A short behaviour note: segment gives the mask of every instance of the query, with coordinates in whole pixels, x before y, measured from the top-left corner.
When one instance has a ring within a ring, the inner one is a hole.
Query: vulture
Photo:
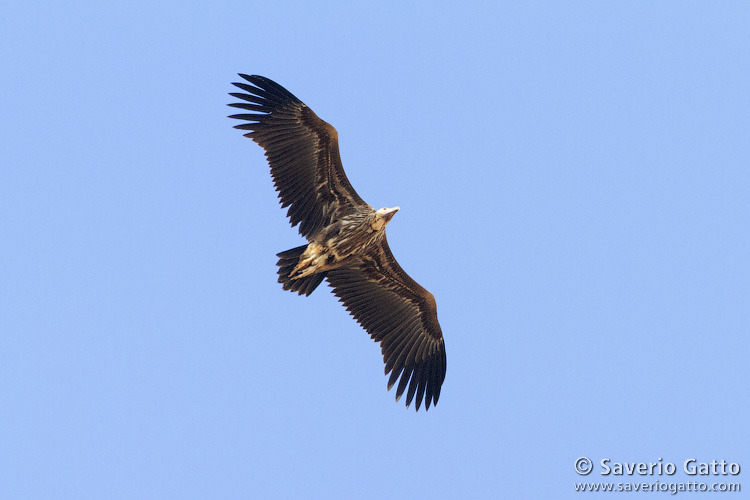
[[[340,156],[336,129],[318,117],[309,107],[280,85],[263,76],[239,74],[247,83],[232,83],[243,91],[229,94],[240,101],[229,105],[247,112],[229,116],[245,122],[234,126],[264,149],[282,208],[289,207],[287,214],[293,227],[298,225],[299,233],[307,240],[307,244],[277,254],[279,282],[287,290],[309,296],[325,278],[344,307],[381,347],[389,391],[397,382],[396,401],[406,392],[406,408],[414,399],[417,412],[424,399],[426,409],[437,403],[446,372],[446,354],[434,296],[406,274],[396,261],[388,245],[385,229],[400,207],[375,209],[360,198],[345,175]]]

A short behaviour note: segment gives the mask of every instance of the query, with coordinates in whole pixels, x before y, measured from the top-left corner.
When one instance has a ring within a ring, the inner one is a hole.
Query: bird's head
[[[393,217],[400,209],[400,207],[395,207],[389,208],[385,207],[387,208],[382,208],[376,211],[375,216],[371,222],[371,226],[373,230],[378,231],[390,222]]]
[[[400,207],[396,207],[388,208],[382,208],[377,211],[378,216],[384,218],[386,225],[392,219],[396,212],[400,211]]]

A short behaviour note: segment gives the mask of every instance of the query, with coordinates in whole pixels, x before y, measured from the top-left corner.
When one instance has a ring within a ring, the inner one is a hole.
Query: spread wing
[[[319,118],[311,109],[280,85],[264,77],[239,74],[251,84],[233,83],[248,93],[230,93],[234,97],[246,101],[228,105],[253,112],[229,116],[249,122],[234,127],[250,131],[245,135],[263,147],[269,162],[274,183],[283,207],[289,206],[287,214],[293,227],[300,223],[299,232],[306,237],[315,234],[333,220],[353,211],[356,206],[367,205],[357,194],[350,184],[344,172],[339,153],[337,132],[334,127]]]
[[[354,266],[327,271],[327,279],[335,294],[360,325],[364,327],[373,339],[380,343],[385,365],[385,374],[391,373],[388,383],[389,390],[401,376],[396,392],[396,402],[400,399],[408,383],[407,408],[416,394],[416,410],[426,395],[426,409],[437,403],[446,372],[446,359],[443,336],[437,318],[436,303],[433,295],[408,276],[398,264],[390,250],[384,237],[381,246],[363,257]]]

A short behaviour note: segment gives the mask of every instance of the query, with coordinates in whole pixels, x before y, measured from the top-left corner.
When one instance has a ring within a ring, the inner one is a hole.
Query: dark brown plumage
[[[437,403],[446,371],[444,342],[438,321],[434,296],[405,274],[393,256],[386,240],[385,227],[400,208],[374,209],[360,198],[347,179],[339,156],[338,135],[334,127],[322,120],[307,106],[281,86],[265,77],[239,75],[249,83],[233,83],[246,92],[229,94],[243,101],[229,105],[252,112],[230,116],[247,122],[234,127],[249,131],[245,135],[264,147],[276,189],[293,226],[299,225],[299,232],[309,243],[278,254],[279,280],[284,289],[308,296],[325,279],[349,312],[381,347],[389,389],[398,381],[396,400],[406,391],[406,407],[416,398],[417,411],[424,398],[426,409]]]

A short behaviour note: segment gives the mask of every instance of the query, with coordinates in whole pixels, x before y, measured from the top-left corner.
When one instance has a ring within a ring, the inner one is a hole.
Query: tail
[[[309,296],[318,286],[323,280],[328,273],[324,272],[310,275],[296,279],[291,279],[289,276],[299,261],[300,257],[307,247],[307,245],[303,245],[277,254],[280,260],[276,263],[279,267],[278,273],[279,275],[278,282],[283,284],[283,290],[288,290]]]

